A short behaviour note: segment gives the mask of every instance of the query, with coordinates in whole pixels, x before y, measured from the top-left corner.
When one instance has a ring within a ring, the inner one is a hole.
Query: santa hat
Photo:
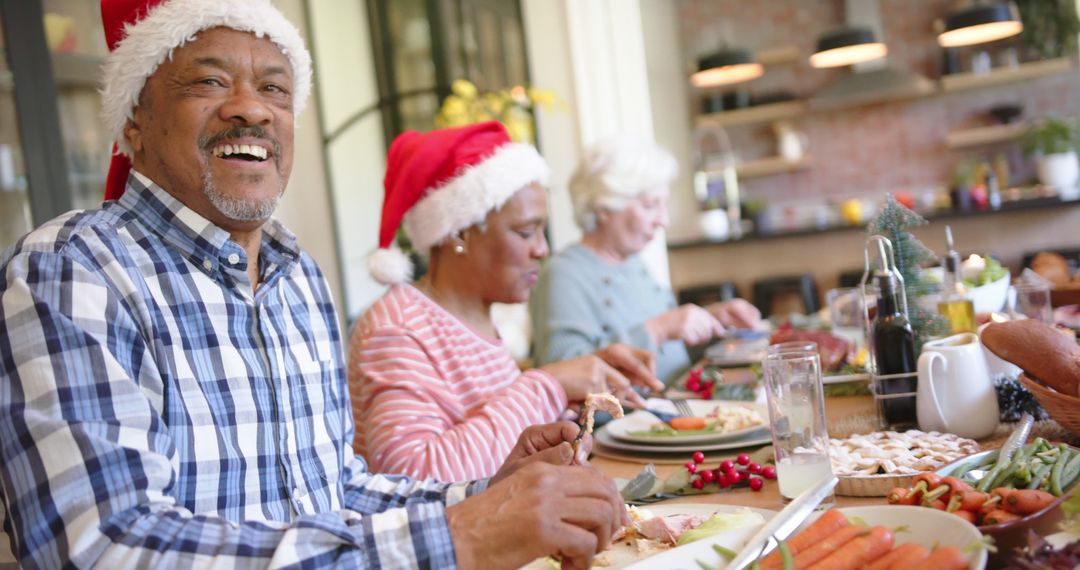
[[[392,245],[399,226],[403,225],[416,251],[426,252],[453,234],[483,221],[488,213],[499,208],[519,190],[532,183],[547,184],[549,167],[532,145],[511,142],[506,130],[499,122],[492,121],[463,127],[441,129],[426,133],[408,131],[398,136],[391,144],[384,183],[385,193],[381,218],[379,248],[369,259],[369,270],[377,281],[386,285],[411,280],[412,265],[403,252]]]
[[[225,27],[266,37],[279,47],[291,64],[294,80],[292,93],[294,117],[299,118],[311,90],[311,58],[297,29],[267,0],[101,0],[102,19],[109,53],[104,65],[102,120],[115,139],[114,154],[107,181],[105,199],[116,199],[123,193],[131,167],[132,149],[124,139],[123,129],[133,115],[146,81],[166,59],[171,57],[173,50],[194,39],[200,31],[216,27]]]

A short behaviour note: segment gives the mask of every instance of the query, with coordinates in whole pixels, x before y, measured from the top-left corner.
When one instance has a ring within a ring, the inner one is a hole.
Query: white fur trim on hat
[[[531,144],[510,143],[500,147],[487,159],[460,172],[457,176],[441,186],[430,191],[404,215],[403,225],[417,251],[425,252],[456,232],[482,222],[489,212],[499,208],[519,190],[532,183],[547,185],[550,170],[545,161]]]
[[[374,279],[381,284],[389,285],[411,281],[413,272],[413,266],[411,260],[399,249],[395,247],[387,249],[379,248],[367,258],[369,271]]]
[[[259,37],[268,37],[289,60],[292,67],[294,84],[292,89],[294,118],[299,118],[311,90],[311,58],[297,29],[267,0],[169,0],[153,8],[143,19],[126,27],[125,36],[107,57],[104,65],[102,117],[108,131],[112,134],[120,152],[130,157],[133,151],[122,135],[125,124],[131,119],[146,81],[167,58],[171,58],[173,50],[194,39],[200,31],[216,27],[224,27],[252,33]]]

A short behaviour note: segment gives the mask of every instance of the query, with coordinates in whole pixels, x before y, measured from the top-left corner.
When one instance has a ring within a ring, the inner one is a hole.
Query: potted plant
[[[1077,149],[1080,145],[1080,127],[1075,120],[1067,120],[1050,117],[1037,122],[1030,127],[1021,139],[1021,146],[1025,153],[1036,157],[1036,165],[1039,182],[1057,188],[1062,197],[1074,198],[1077,193],[1076,183],[1080,172],[1080,164],[1077,157]]]

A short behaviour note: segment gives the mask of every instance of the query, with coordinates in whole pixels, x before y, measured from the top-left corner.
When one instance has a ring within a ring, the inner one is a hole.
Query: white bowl
[[[1008,295],[1011,274],[1007,272],[1002,278],[982,286],[967,290],[973,302],[975,313],[1001,312],[1005,306]],[[919,301],[919,306],[928,311],[937,312],[937,305],[940,297],[937,293],[923,296]],[[943,271],[941,267],[933,267],[923,270],[926,272],[937,277],[939,283],[943,278]]]

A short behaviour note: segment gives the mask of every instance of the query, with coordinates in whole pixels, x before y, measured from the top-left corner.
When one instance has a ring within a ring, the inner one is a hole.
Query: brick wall
[[[1080,114],[1080,72],[1009,85],[898,102],[827,111],[813,111],[793,121],[797,129],[807,134],[814,166],[805,171],[744,180],[745,200],[761,199],[770,203],[834,201],[849,197],[878,197],[889,190],[921,193],[947,185],[958,162],[969,156],[980,157],[1002,152],[1008,157],[1014,184],[1033,177],[1033,164],[1012,144],[958,151],[946,149],[945,136],[949,131],[989,123],[986,110],[1001,103],[1021,103],[1026,119],[1051,114],[1070,116]],[[812,69],[806,59],[813,50],[818,35],[842,23],[844,16],[843,0],[677,0],[685,65],[690,69],[700,54],[716,50],[725,39],[735,45],[755,50],[794,44],[805,56],[794,62],[768,67],[765,76],[745,85],[752,95],[785,90],[807,98],[846,71]],[[879,0],[890,64],[900,69],[918,72],[933,80],[941,76],[942,54],[932,30],[933,21],[946,13],[953,0]],[[740,160],[777,155],[776,143],[768,124],[728,127]],[[692,115],[701,110],[700,93],[690,93]]]

